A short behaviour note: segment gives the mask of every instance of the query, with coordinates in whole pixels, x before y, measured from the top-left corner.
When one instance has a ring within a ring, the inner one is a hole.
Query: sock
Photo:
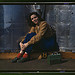
[[[19,53],[18,52],[17,58],[21,58],[23,54]]]
[[[23,56],[23,58],[27,58],[28,56],[27,52],[25,52]]]

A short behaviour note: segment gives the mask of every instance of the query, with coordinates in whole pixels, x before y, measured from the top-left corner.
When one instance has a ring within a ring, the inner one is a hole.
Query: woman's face
[[[32,16],[31,14],[31,19],[33,23],[38,24],[39,21],[37,16],[34,14]]]

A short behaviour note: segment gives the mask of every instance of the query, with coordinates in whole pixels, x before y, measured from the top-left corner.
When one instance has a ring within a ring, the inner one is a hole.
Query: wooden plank
[[[18,54],[19,53],[0,53],[0,59],[11,59],[15,58]],[[31,59],[35,58],[33,59],[38,58],[39,58],[39,56],[43,53],[41,52],[36,53],[38,52],[33,52],[30,54],[30,57]],[[51,52],[48,52],[48,54],[51,54]]]
[[[69,52],[61,52],[62,58],[68,58],[75,59],[75,53]]]
[[[18,53],[0,53],[0,59],[12,59],[16,57]]]
[[[15,58],[18,54],[19,53],[0,53],[0,59],[11,59]],[[66,59],[67,58],[75,59],[75,53],[69,52],[60,52],[62,57],[62,58]],[[30,57],[33,58],[38,58],[41,54],[42,53],[38,53],[34,52],[36,53],[31,53]],[[50,54],[51,54],[51,52],[47,53]]]
[[[0,59],[11,59],[15,58],[18,54],[19,53],[0,53]],[[31,59],[34,58],[38,58],[41,53],[31,53],[31,56],[30,54]]]

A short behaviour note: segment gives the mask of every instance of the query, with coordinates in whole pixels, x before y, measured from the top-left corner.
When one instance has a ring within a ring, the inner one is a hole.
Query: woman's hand
[[[27,48],[28,47],[28,43],[26,43],[22,45],[22,49],[20,50],[23,50]]]
[[[21,42],[19,43],[21,50],[23,47],[23,43]]]

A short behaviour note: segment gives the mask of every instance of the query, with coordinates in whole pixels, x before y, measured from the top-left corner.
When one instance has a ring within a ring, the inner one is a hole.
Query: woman
[[[47,24],[47,22],[42,19],[40,15],[36,12],[32,12],[29,16],[28,18],[28,22],[31,27],[30,32],[28,32],[28,34],[24,37],[26,38],[22,39],[22,41],[20,43],[20,49],[21,47],[20,53],[18,53],[17,57],[12,60],[12,62],[23,62],[29,60],[29,56],[31,51],[34,45],[35,47],[36,43],[37,45],[40,49],[47,50],[51,50],[55,48],[57,48],[57,51],[59,49],[58,45],[56,41],[55,33],[54,28],[53,30],[51,26]]]

